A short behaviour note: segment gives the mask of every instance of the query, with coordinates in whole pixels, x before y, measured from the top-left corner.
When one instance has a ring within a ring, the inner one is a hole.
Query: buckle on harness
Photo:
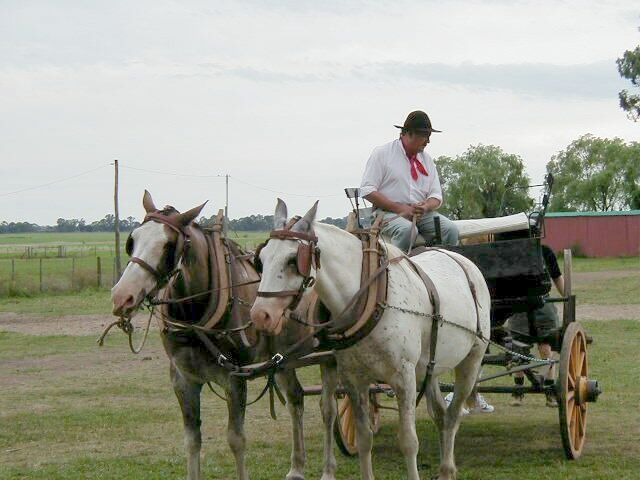
[[[223,354],[219,354],[218,359],[217,357],[217,362],[219,366],[224,367],[224,362],[228,361],[228,358]]]
[[[271,359],[271,361],[273,361],[275,366],[278,366],[284,359],[283,355],[279,353],[276,353]]]

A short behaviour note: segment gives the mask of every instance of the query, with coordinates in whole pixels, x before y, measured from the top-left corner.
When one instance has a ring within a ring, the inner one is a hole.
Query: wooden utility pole
[[[227,173],[225,176],[225,218],[223,222],[223,227],[225,234],[227,230],[227,225],[229,220],[228,213],[228,200],[229,180],[229,176]]]
[[[121,273],[120,241],[119,215],[118,192],[118,161],[117,158],[114,162],[115,172],[114,196],[115,218],[115,258],[116,278],[119,280]]]

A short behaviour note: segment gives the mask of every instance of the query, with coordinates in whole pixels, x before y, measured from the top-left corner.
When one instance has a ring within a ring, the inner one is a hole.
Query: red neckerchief
[[[411,157],[408,157],[411,165],[411,175],[414,181],[418,181],[418,171],[423,175],[428,176],[428,173],[426,169],[422,164],[417,158],[417,153]]]

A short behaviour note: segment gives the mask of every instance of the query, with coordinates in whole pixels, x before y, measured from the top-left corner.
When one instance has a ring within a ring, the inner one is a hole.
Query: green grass
[[[79,291],[89,287],[95,288],[98,283],[98,258],[100,258],[100,266],[101,272],[100,281],[103,288],[111,288],[114,278],[114,257],[107,253],[98,257],[90,256],[71,258],[11,259],[0,259],[0,297],[13,296],[33,296],[43,294],[55,294],[63,292]],[[125,256],[122,262],[124,268],[127,260]],[[40,271],[42,265],[42,282]]]
[[[90,288],[80,292],[66,293],[55,295],[43,295],[31,297],[18,297],[0,298],[0,312],[12,312],[16,313],[49,316],[92,314],[110,314],[112,307],[109,290],[103,289],[99,290]]]
[[[595,281],[577,285],[573,288],[573,292],[577,297],[578,302],[582,304],[598,304],[607,305],[630,304],[640,304],[640,272],[623,277],[608,279],[604,281]]]
[[[636,256],[637,257],[620,257],[598,258],[573,258],[573,271],[578,272],[616,271],[621,270],[640,270],[640,257]],[[562,268],[563,258],[559,256],[558,261]]]
[[[12,333],[0,335],[0,378],[9,386],[0,397],[0,479],[117,479],[134,480],[184,478],[186,470],[179,411],[167,377],[167,361],[155,336],[141,358],[128,353],[123,335],[110,335],[105,348],[94,347],[94,337],[34,337]],[[596,340],[590,351],[591,376],[603,382],[604,393],[596,404],[590,404],[587,444],[582,458],[576,462],[564,460],[561,448],[557,412],[544,406],[543,397],[528,395],[522,408],[509,407],[506,395],[487,395],[496,408],[495,414],[467,417],[457,437],[457,459],[460,479],[532,480],[543,479],[635,479],[640,468],[640,446],[637,442],[640,420],[637,414],[638,382],[640,359],[640,322],[634,321],[586,322],[587,332]],[[289,421],[284,407],[277,405],[278,421],[269,420],[268,403],[265,398],[250,408],[247,416],[248,464],[252,480],[284,478],[289,462]],[[203,471],[206,479],[235,479],[234,461],[225,441],[226,407],[209,392],[203,392]],[[378,479],[404,478],[404,463],[397,446],[397,420],[395,412],[384,411],[381,430],[374,439],[374,469]],[[307,398],[306,416],[307,478],[320,478],[322,456],[321,422],[316,399]],[[417,427],[421,444],[419,457],[422,479],[434,473],[438,458],[435,429],[421,405]],[[338,455],[338,479],[359,479],[358,460]],[[318,382],[317,368],[308,368],[301,372],[305,386]],[[251,382],[251,398],[262,387],[262,380]]]

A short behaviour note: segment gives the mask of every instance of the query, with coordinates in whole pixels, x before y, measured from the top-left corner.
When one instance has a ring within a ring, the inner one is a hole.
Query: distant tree
[[[490,145],[470,146],[465,153],[454,158],[442,156],[436,160],[443,189],[444,200],[441,209],[442,213],[454,219],[489,218],[526,211],[532,207],[533,201],[528,194],[529,179],[525,172],[523,161],[518,155],[505,153],[500,147]]]
[[[345,229],[347,224],[347,217],[340,218],[336,218],[328,217],[321,220],[320,219],[320,223],[324,223],[333,225],[338,227],[342,229]]]
[[[25,222],[10,222],[2,221],[0,224],[0,233],[25,233],[41,231],[45,228],[33,223]]]
[[[555,179],[550,207],[552,211],[574,210],[581,211],[601,211],[622,210],[630,208],[640,208],[640,144],[634,142],[629,144],[618,138],[610,139],[598,138],[589,134],[581,137],[573,142],[564,150],[553,156],[546,169],[553,174]]]
[[[640,93],[640,44],[633,50],[629,50],[625,51],[622,57],[617,59],[618,70],[621,77],[628,79],[632,83],[633,91]],[[624,110],[633,121],[638,121],[640,118],[640,94],[635,94],[625,89],[619,92],[620,107]]]

